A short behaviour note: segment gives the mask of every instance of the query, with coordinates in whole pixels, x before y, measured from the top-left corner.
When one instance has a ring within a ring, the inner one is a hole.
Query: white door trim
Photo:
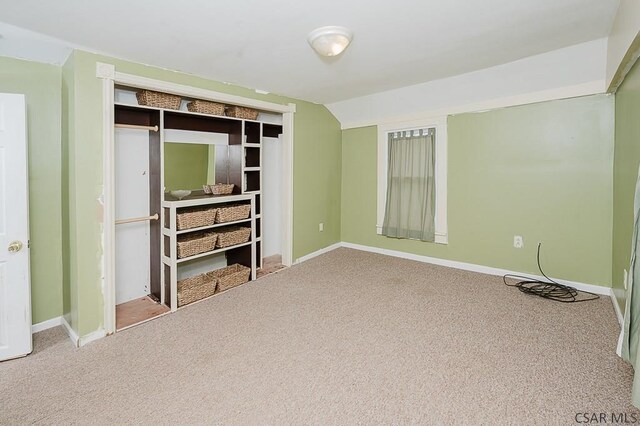
[[[287,266],[292,265],[293,239],[293,135],[294,115],[297,106],[292,103],[286,105],[274,103],[163,81],[125,73],[117,72],[112,64],[96,63],[96,77],[102,79],[103,87],[103,194],[102,199],[104,211],[103,228],[103,272],[102,283],[104,302],[104,330],[108,335],[115,332],[115,260],[114,159],[114,88],[116,84],[141,88],[201,99],[249,107],[283,114],[283,133],[282,137],[284,161],[282,170],[283,194],[283,221],[282,262]]]

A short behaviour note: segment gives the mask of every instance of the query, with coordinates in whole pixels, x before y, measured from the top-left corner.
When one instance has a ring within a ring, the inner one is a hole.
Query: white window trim
[[[387,190],[388,146],[388,133],[410,130],[432,128],[436,129],[435,163],[436,203],[435,228],[435,242],[439,244],[448,244],[447,209],[447,116],[379,125],[378,130],[377,200],[377,222],[376,227],[377,234],[381,235],[384,219]]]

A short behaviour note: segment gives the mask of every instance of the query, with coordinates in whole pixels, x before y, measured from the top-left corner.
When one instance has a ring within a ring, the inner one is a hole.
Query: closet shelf
[[[177,235],[205,230],[215,228],[243,223],[251,222],[251,218],[230,222],[222,223],[218,223],[211,225],[195,228],[187,229],[176,231]],[[169,235],[168,229],[164,229],[165,235]]]
[[[183,258],[177,259],[175,262],[179,264],[192,260],[225,252],[226,251],[246,246],[251,245],[254,241],[249,241],[244,243],[222,248],[216,249],[212,251],[206,252],[191,256]],[[171,264],[171,259],[167,256],[163,256],[163,260],[165,264]]]
[[[244,191],[243,194],[260,194],[261,192],[260,190],[257,190],[253,191]]]
[[[244,143],[243,146],[251,148],[260,148],[261,146],[261,144],[257,143]]]
[[[179,110],[167,109],[149,106],[139,105],[124,103],[117,102],[113,104],[116,107],[129,108],[142,110],[163,111],[193,116],[196,116],[212,118],[219,118],[231,121],[239,121],[252,122],[261,123],[257,120],[251,120],[245,119],[226,116],[219,116],[208,114],[193,112],[185,110]]]
[[[262,169],[259,167],[246,167],[245,166],[244,171],[259,171]]]

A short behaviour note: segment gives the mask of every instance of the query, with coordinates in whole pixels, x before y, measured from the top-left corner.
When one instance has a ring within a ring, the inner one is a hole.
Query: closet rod
[[[158,125],[152,126],[137,125],[123,124],[115,123],[115,127],[119,128],[136,129],[143,130],[147,130],[157,132],[159,129]]]
[[[159,219],[159,215],[157,213],[151,216],[146,216],[134,218],[118,220],[115,221],[115,224],[123,224],[137,222],[148,221],[153,220],[157,220]]]

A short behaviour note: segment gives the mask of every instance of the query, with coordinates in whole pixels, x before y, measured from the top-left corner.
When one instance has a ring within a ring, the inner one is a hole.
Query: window
[[[406,134],[418,135],[420,131],[428,131],[435,132],[435,165],[434,170],[435,184],[435,243],[448,244],[447,223],[447,199],[446,195],[447,185],[447,148],[446,143],[447,139],[446,116],[438,119],[424,120],[388,125],[379,125],[378,130],[378,176],[377,191],[378,195],[377,204],[377,233],[382,234],[385,216],[385,212],[388,188],[389,156],[389,134],[397,135]],[[413,182],[422,182],[425,176],[416,176],[409,180]],[[409,238],[421,239],[418,234],[404,235]]]

